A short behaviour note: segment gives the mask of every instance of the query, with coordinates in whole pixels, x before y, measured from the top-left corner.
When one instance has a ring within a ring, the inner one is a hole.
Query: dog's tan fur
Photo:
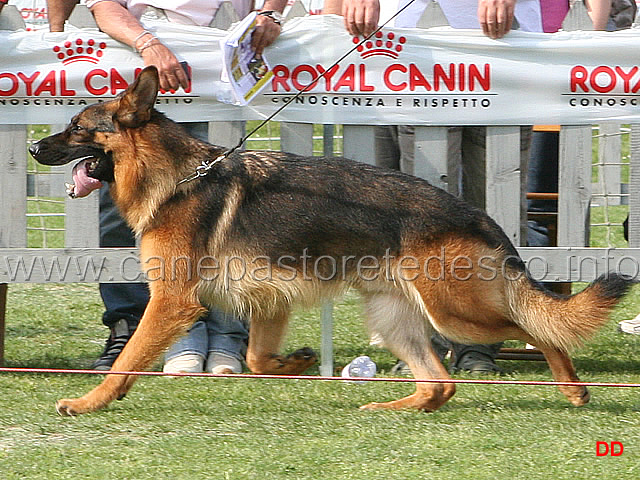
[[[531,281],[512,244],[490,218],[419,179],[338,159],[313,159],[272,152],[250,152],[235,154],[216,165],[208,176],[182,185],[177,182],[193,172],[201,162],[216,159],[224,150],[187,136],[180,127],[153,110],[157,92],[157,72],[150,67],[117,99],[84,109],[64,132],[44,139],[32,150],[39,161],[59,165],[88,152],[101,159],[93,175],[110,183],[113,197],[130,226],[141,238],[141,261],[150,280],[151,299],[137,330],[113,366],[114,371],[144,370],[205,311],[204,305],[221,307],[247,317],[251,324],[247,363],[254,373],[299,374],[315,362],[315,355],[304,349],[284,358],[279,352],[290,312],[294,306],[308,306],[356,287],[361,292],[367,316],[367,326],[395,355],[406,361],[417,379],[445,379],[441,384],[417,383],[416,393],[397,401],[367,404],[364,408],[415,408],[433,412],[456,392],[429,341],[436,331],[457,342],[491,343],[515,338],[538,346],[544,352],[556,380],[570,383],[578,380],[567,352],[595,332],[630,283],[616,275],[603,278],[572,298],[553,295]],[[136,377],[108,374],[103,383],[81,398],[60,400],[56,406],[61,414],[72,415],[93,411],[128,393]],[[194,275],[193,266],[209,256],[212,268],[217,260],[237,258],[270,275],[243,275],[239,265],[228,261],[219,261],[216,278]],[[323,256],[341,260],[334,276],[320,270],[309,276],[304,264],[297,261],[306,253],[318,266]],[[583,386],[568,386],[561,389],[574,405],[583,405],[590,398]],[[162,268],[164,259],[175,259],[170,276]],[[488,257],[498,266],[494,277],[486,266]],[[278,262],[285,257],[297,259],[290,265]],[[413,260],[426,268],[411,269]]]

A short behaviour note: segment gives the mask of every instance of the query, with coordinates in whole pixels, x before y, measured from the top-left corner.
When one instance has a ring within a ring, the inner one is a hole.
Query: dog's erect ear
[[[116,120],[125,127],[132,128],[140,127],[149,121],[152,110],[155,104],[158,92],[159,82],[158,72],[155,66],[149,66],[142,70],[135,80],[121,95],[118,109],[116,115]]]

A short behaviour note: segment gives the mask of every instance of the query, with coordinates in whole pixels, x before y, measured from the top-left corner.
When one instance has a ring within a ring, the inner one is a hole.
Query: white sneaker
[[[163,372],[168,373],[202,373],[204,365],[204,357],[197,354],[186,354],[178,356],[172,358],[166,362],[163,368]]]
[[[231,356],[225,354],[213,352],[209,354],[206,365],[206,372],[214,374],[237,374],[242,373],[242,365],[239,360]]]
[[[632,319],[619,322],[619,331],[630,334],[640,335],[640,314]]]

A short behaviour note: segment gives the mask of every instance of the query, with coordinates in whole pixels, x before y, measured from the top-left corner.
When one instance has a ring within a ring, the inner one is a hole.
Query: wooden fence
[[[91,195],[83,199],[65,201],[65,248],[27,248],[27,125],[0,125],[0,303],[0,365],[3,359],[5,307],[8,283],[85,282],[140,281],[135,249],[98,248],[98,195]],[[559,181],[557,248],[520,248],[521,256],[529,262],[533,275],[546,281],[572,282],[593,280],[598,274],[615,269],[637,276],[640,257],[640,131],[640,125],[630,125],[630,169],[628,202],[630,209],[630,249],[589,248],[586,244],[592,195],[592,125],[567,125],[560,128]],[[516,207],[520,201],[520,128],[516,126],[488,126],[486,135],[487,155],[486,210],[501,225],[516,245],[520,245],[520,210]],[[447,188],[447,126],[416,127],[415,134],[415,174],[440,187]],[[619,125],[606,124],[600,127],[600,162],[611,163],[606,190],[613,199],[620,199],[620,155]],[[345,157],[371,163],[374,158],[373,125],[343,125],[343,153]],[[313,124],[282,123],[280,127],[281,150],[311,156],[313,149]],[[225,146],[234,146],[244,133],[244,122],[210,122],[211,142]],[[331,306],[323,307],[322,374],[332,374],[331,331]],[[62,175],[49,175],[43,187],[51,197],[65,197],[62,178],[70,178],[70,166],[60,168]],[[16,28],[20,20],[9,6],[0,14],[0,29]],[[69,21],[82,27],[93,21],[86,8],[77,8]],[[431,7],[432,16],[421,19],[422,27],[441,25],[444,17]],[[567,19],[565,30],[584,21],[584,12],[573,9]],[[234,20],[228,9],[224,9],[216,21],[227,26]],[[289,18],[306,13],[300,3],[289,11]],[[61,277],[53,267],[55,263],[68,267]],[[20,261],[26,267],[22,270],[16,267]]]

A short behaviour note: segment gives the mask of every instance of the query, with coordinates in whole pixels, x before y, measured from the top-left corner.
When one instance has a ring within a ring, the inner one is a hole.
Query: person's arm
[[[78,2],[78,0],[46,0],[47,8],[47,12],[50,32],[64,32],[64,24],[71,14],[75,6]]]
[[[275,41],[281,31],[281,25],[273,17],[262,15],[258,15],[256,19],[256,28],[252,36],[252,47],[257,54],[261,54],[265,48]],[[263,12],[274,11],[281,14],[286,6],[288,0],[266,0],[260,11]]]
[[[586,0],[586,5],[593,24],[594,30],[606,30],[607,25],[611,12],[612,0]]]
[[[146,31],[137,19],[124,7],[115,1],[106,0],[93,4],[90,9],[100,30],[117,40],[131,47],[140,54],[146,66],[153,65],[158,68],[160,81],[160,88],[167,91],[177,90],[181,85],[184,89],[188,88],[189,80],[179,61],[170,49],[163,44],[152,34]]]
[[[478,19],[484,34],[489,37],[494,39],[501,38],[512,29],[515,7],[515,0],[478,0]]]

